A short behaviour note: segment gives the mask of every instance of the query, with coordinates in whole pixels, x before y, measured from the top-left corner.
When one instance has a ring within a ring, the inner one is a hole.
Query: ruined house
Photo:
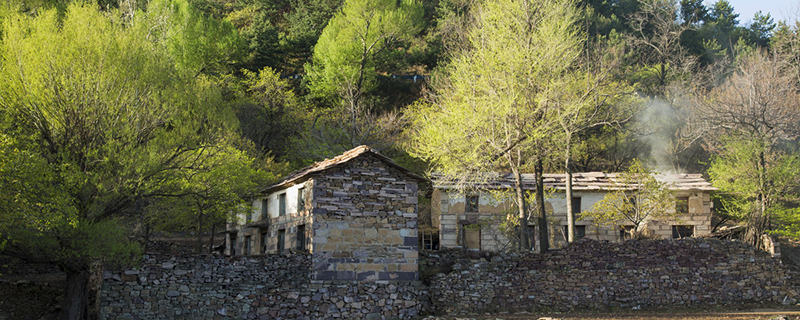
[[[311,253],[313,263],[312,280],[418,280],[417,200],[419,182],[428,180],[394,163],[391,159],[366,146],[359,146],[336,157],[322,161],[291,174],[282,181],[263,190],[253,202],[252,211],[241,214],[237,223],[232,223],[227,230],[225,254],[232,255],[284,254],[296,252]]]
[[[479,185],[470,185],[466,192],[439,176],[433,176],[432,211],[433,223],[439,226],[440,247],[463,247],[469,249],[500,250],[507,242],[501,226],[507,214],[516,212],[511,201],[502,201],[502,191],[512,191],[515,184],[512,174],[498,176]],[[656,176],[657,180],[668,183],[675,194],[674,206],[665,209],[678,213],[678,218],[672,221],[649,220],[646,226],[653,235],[662,238],[681,238],[705,235],[711,232],[712,204],[709,192],[716,189],[699,174],[661,174]],[[573,196],[571,200],[576,215],[575,230],[576,240],[585,237],[602,241],[622,241],[627,239],[632,223],[623,220],[617,225],[593,225],[591,220],[581,218],[581,212],[591,210],[594,203],[602,199],[611,190],[629,187],[620,185],[617,173],[588,172],[573,174]],[[552,247],[561,247],[566,243],[567,211],[565,198],[566,174],[544,174],[545,189],[549,191],[545,203],[548,219],[549,239]],[[535,192],[535,174],[522,174],[523,190]],[[533,216],[529,221],[531,235],[539,234],[534,224],[537,220]],[[538,238],[534,236],[533,251],[539,247]]]

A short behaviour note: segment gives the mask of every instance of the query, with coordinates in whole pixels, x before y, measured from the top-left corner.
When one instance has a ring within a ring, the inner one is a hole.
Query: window
[[[269,237],[267,232],[263,232],[262,234],[261,232],[261,245],[262,253],[266,254],[268,251],[268,243]]]
[[[246,236],[245,238],[244,249],[244,255],[250,255],[250,251],[251,245],[250,240],[251,242],[251,238],[250,236]]]
[[[232,233],[230,236],[230,254],[231,256],[235,256],[236,254],[237,238]]]
[[[574,236],[575,236],[574,240],[578,240],[584,238],[586,233],[586,226],[584,225],[576,225],[574,231],[575,229],[575,233]],[[563,227],[565,238],[568,238],[568,227],[567,225],[563,226]]]
[[[683,214],[688,214],[689,212],[689,198],[687,197],[677,197],[676,202],[676,213]]]
[[[277,252],[278,254],[282,254],[284,253],[285,243],[285,233],[286,233],[285,229],[282,229],[278,231],[278,235]]]
[[[620,226],[620,240],[624,241],[625,240],[631,239],[631,231],[632,233],[634,227],[632,226]]]
[[[305,251],[305,241],[306,237],[305,232],[305,225],[299,225],[297,228],[297,234],[296,245],[297,245],[296,249],[300,251]]]
[[[278,196],[279,198],[279,216],[285,216],[286,214],[286,193],[283,193]]]
[[[479,196],[477,195],[467,195],[466,198],[465,208],[465,212],[478,212],[479,204]]]
[[[481,235],[480,226],[476,224],[470,225],[464,225],[462,229],[464,245],[465,249],[469,249],[480,250],[481,248]]]
[[[305,188],[299,188],[298,190],[297,203],[297,211],[300,212],[305,210]]]
[[[266,198],[264,198],[261,203],[261,218],[262,220],[267,219],[269,218],[268,213],[268,204],[269,206],[268,199]]]
[[[572,200],[572,207],[573,213],[578,214],[576,213],[581,213],[581,197],[573,197]]]
[[[675,225],[673,226],[672,227],[672,238],[675,239],[679,239],[691,237],[693,236],[694,226],[690,225]]]

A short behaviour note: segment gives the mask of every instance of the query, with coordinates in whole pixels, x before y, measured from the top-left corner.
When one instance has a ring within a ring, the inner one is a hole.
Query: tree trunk
[[[214,239],[216,228],[216,224],[212,224],[211,234],[210,236],[209,249],[208,253],[213,253],[214,247]]]
[[[522,179],[521,174],[518,170],[514,170],[515,184],[515,188],[517,201],[518,211],[520,221],[519,226],[519,238],[520,236],[519,247],[520,251],[529,251],[531,247],[527,230],[528,229],[526,203],[523,189],[522,184]]]
[[[745,237],[744,241],[760,248],[762,244],[761,236],[764,232],[767,224],[768,218],[766,215],[765,176],[766,169],[765,166],[765,154],[763,150],[759,155],[758,163],[757,164],[759,189],[756,198],[757,204],[757,208],[751,213],[745,233]]]
[[[575,223],[574,210],[572,206],[572,197],[573,192],[572,187],[572,174],[570,166],[570,145],[569,141],[571,140],[570,136],[568,133],[567,138],[566,155],[565,159],[566,181],[566,189],[565,193],[566,201],[567,225],[567,239],[568,243],[573,243],[575,236],[574,228],[575,230]]]
[[[203,252],[202,247],[202,236],[203,214],[203,210],[202,205],[198,205],[198,213],[197,244],[197,253],[201,253]]]
[[[81,268],[77,271],[73,270],[66,270],[67,275],[64,299],[59,319],[64,320],[78,320],[89,319],[89,279],[90,275],[88,266],[85,268]]]
[[[535,167],[536,187],[536,197],[538,216],[540,247],[540,253],[549,250],[549,241],[545,206],[544,199],[543,170],[543,163],[540,157],[536,161]]]

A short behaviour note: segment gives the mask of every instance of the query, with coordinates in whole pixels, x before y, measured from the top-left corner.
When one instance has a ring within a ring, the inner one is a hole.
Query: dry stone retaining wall
[[[305,254],[239,257],[230,259],[209,255],[145,255],[143,265],[137,269],[106,273],[100,301],[100,319],[206,319],[231,317],[249,319],[412,319],[427,314],[452,314],[502,311],[511,312],[539,310],[585,310],[613,308],[637,308],[728,305],[733,306],[795,304],[798,298],[797,286],[792,284],[792,276],[779,260],[739,242],[691,239],[687,240],[629,241],[622,243],[606,243],[583,239],[565,249],[542,254],[512,255],[472,255],[473,259],[452,257],[455,250],[437,252],[439,259],[433,258],[448,273],[435,275],[427,287],[415,282],[324,282],[312,280],[311,257]]]
[[[309,255],[236,257],[232,259],[211,255],[186,255],[176,256],[147,254],[141,267],[123,271],[106,271],[100,302],[100,319],[218,319],[227,318],[250,319],[320,319],[331,318],[354,319],[408,319],[419,315],[421,310],[426,309],[427,289],[416,282],[398,282],[378,281],[369,283],[347,282],[315,283],[311,281],[311,259]]]
[[[470,313],[498,310],[514,312],[547,309],[565,311],[574,309],[641,308],[668,306],[692,306],[795,303],[798,296],[797,289],[790,284],[791,276],[778,259],[739,242],[688,239],[684,240],[629,241],[622,243],[608,243],[586,240],[574,243],[566,249],[544,254],[497,256],[487,260],[462,260],[453,265],[453,271],[448,274],[439,274],[433,280],[431,286],[432,308],[435,313]]]

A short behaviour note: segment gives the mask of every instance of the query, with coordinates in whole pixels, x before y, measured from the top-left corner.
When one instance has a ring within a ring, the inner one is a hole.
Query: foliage
[[[627,171],[619,174],[618,178],[614,183],[614,191],[606,194],[603,199],[595,203],[591,210],[584,212],[582,216],[584,220],[591,220],[593,225],[597,226],[604,225],[612,225],[629,222],[636,226],[632,230],[633,239],[639,237],[644,233],[647,220],[673,220],[677,218],[677,212],[666,208],[674,207],[674,193],[670,188],[669,184],[658,180],[655,172],[651,171],[638,160],[634,160]]]
[[[436,81],[435,104],[419,103],[410,110],[413,120],[412,154],[432,163],[432,169],[464,186],[490,178],[494,171],[511,171],[517,179],[516,203],[521,221],[526,222],[525,198],[522,192],[520,172],[537,163],[540,168],[545,143],[556,133],[549,109],[554,107],[553,98],[560,93],[560,79],[567,77],[574,68],[581,49],[581,35],[575,24],[578,15],[573,3],[568,1],[508,1],[488,1],[477,9],[476,25],[468,33],[469,49],[456,56],[443,72],[443,78]],[[524,237],[520,247],[528,247]],[[519,232],[527,232],[523,224]]]
[[[265,68],[257,72],[242,70],[240,78],[229,75],[221,77],[215,83],[223,88],[225,99],[233,105],[239,122],[242,136],[252,142],[257,154],[264,156],[269,155],[285,160],[296,160],[296,156],[299,152],[292,151],[295,138],[302,134],[307,123],[312,121],[311,108],[303,103],[292,90],[292,85],[288,80],[282,79],[276,71],[270,68]]]
[[[800,188],[800,157],[796,154],[770,148],[763,141],[744,138],[724,137],[722,150],[715,156],[709,169],[709,174],[715,186],[720,189],[721,213],[736,220],[747,221],[749,226],[756,217],[756,222],[768,224],[760,227],[761,232],[770,229],[771,217],[777,218],[773,226],[776,233],[781,235],[797,237],[796,226],[791,224],[797,220],[797,192]]]
[[[324,30],[314,49],[313,61],[306,68],[310,91],[312,95],[329,99],[336,97],[343,99],[344,103],[353,105],[359,103],[376,85],[378,55],[401,49],[392,47],[395,41],[408,38],[416,34],[421,28],[421,7],[413,0],[396,1],[380,0],[382,1],[350,0],[344,3],[341,9],[331,20]]]
[[[3,134],[2,169],[11,180],[1,185],[2,193],[17,195],[3,198],[5,210],[0,211],[0,241],[6,243],[3,253],[28,260],[55,263],[68,273],[68,283],[82,286],[68,290],[61,318],[82,319],[87,312],[80,302],[86,299],[85,284],[90,264],[97,259],[111,263],[131,261],[139,250],[138,245],[129,242],[120,219],[135,211],[134,204],[161,197],[178,197],[204,188],[195,177],[208,175],[205,181],[212,181],[216,172],[236,163],[235,157],[245,158],[230,141],[237,123],[231,109],[222,101],[220,93],[205,82],[202,72],[215,49],[203,48],[204,40],[191,44],[187,35],[199,30],[177,26],[165,27],[164,21],[187,21],[180,15],[186,3],[153,2],[175,10],[152,10],[149,15],[139,12],[133,20],[120,19],[114,11],[102,12],[94,5],[79,3],[69,4],[61,18],[55,9],[32,16],[17,14],[7,20],[1,45],[0,96]]]
[[[148,28],[147,36],[158,41],[160,46],[163,46],[178,67],[186,70],[188,75],[195,75],[206,72],[217,71],[222,71],[230,65],[235,64],[243,53],[245,43],[234,27],[229,21],[215,19],[208,17],[184,0],[154,0],[149,3],[143,18],[139,21],[138,26]]]

